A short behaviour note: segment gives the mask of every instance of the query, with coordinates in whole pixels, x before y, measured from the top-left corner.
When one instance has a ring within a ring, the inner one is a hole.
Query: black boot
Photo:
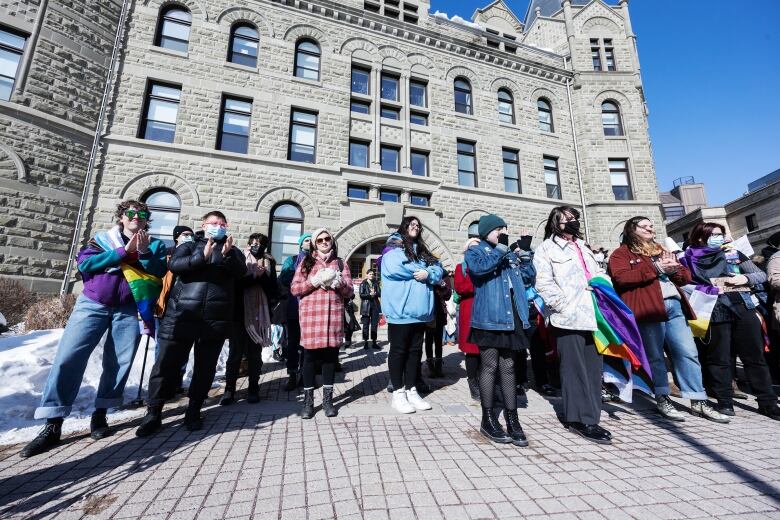
[[[426,359],[425,363],[426,363],[428,369],[428,373],[431,377],[435,377],[435,368],[433,360],[429,358],[430,359]]]
[[[721,400],[719,399],[715,409],[722,414],[728,416],[736,416],[733,405],[733,401]]]
[[[612,441],[610,432],[596,425],[586,425],[576,422],[572,422],[567,425],[567,429],[572,432],[579,434],[586,439],[599,444],[611,444]]]
[[[511,439],[513,444],[521,447],[525,447],[529,445],[528,441],[524,433],[521,425],[519,421],[517,409],[512,410],[504,409],[504,415],[507,426],[507,432]]]
[[[183,422],[185,428],[190,431],[196,431],[203,428],[203,421],[200,413],[202,405],[202,401],[196,401],[191,399],[186,410]]]
[[[482,420],[481,425],[480,432],[489,439],[494,442],[502,444],[512,443],[512,438],[509,437],[500,424],[496,415],[492,408],[483,408]]]
[[[363,340],[363,348],[365,349],[369,349],[369,343],[367,339],[365,340]]]
[[[768,417],[771,419],[780,421],[780,408],[777,403],[769,405],[759,405],[758,410],[760,414]]]
[[[304,399],[301,414],[301,419],[311,419],[314,415],[314,388],[310,389],[304,389]]]
[[[323,402],[322,407],[326,417],[334,417],[338,415],[338,411],[333,404],[333,387],[323,387]]]
[[[478,402],[480,401],[480,390],[478,380],[475,378],[468,378],[467,380],[471,399]]]
[[[220,402],[220,406],[227,406],[232,405],[235,401],[235,389],[226,389]]]
[[[255,387],[249,387],[248,391],[247,392],[247,397],[246,399],[248,403],[255,404],[259,402],[260,400],[259,392],[259,388]]]
[[[288,380],[283,389],[286,391],[295,391],[297,388],[297,373],[295,372],[290,372],[289,375]]]
[[[378,350],[382,348],[383,347],[378,346],[377,342],[376,340],[372,340],[372,349]]]
[[[161,406],[149,406],[146,414],[143,418],[136,432],[137,437],[144,437],[149,436],[158,432],[162,424],[162,420],[161,416],[163,407]]]
[[[61,427],[63,420],[62,418],[56,418],[54,419],[49,419],[37,436],[20,451],[20,457],[25,458],[37,455],[47,451],[60,443],[61,435]]]
[[[111,431],[107,423],[106,414],[106,409],[96,409],[94,413],[92,414],[90,424],[90,435],[92,439],[97,440],[103,439],[111,434]]]

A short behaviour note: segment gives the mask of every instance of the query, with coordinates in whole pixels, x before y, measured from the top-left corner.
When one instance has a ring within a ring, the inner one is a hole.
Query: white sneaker
[[[391,403],[393,408],[398,412],[403,414],[407,414],[414,413],[416,409],[407,399],[407,394],[404,389],[400,389],[393,392],[392,399]]]
[[[406,396],[409,403],[417,410],[431,410],[432,406],[427,402],[422,399],[417,392],[416,388],[412,388],[406,392]]]

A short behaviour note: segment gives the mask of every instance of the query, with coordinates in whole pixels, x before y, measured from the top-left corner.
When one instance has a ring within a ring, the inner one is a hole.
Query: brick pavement
[[[386,391],[386,351],[351,350],[341,355],[346,374],[335,386],[341,415],[327,420],[319,410],[314,420],[303,422],[298,416],[298,397],[280,390],[285,378],[279,364],[265,367],[261,385],[261,403],[219,407],[215,398],[205,411],[205,430],[191,433],[180,427],[183,402],[172,405],[162,432],[148,441],[134,437],[135,422],[117,425],[116,435],[97,442],[82,433],[46,455],[24,460],[15,455],[16,447],[0,452],[0,518],[218,519],[412,519],[431,520],[537,518],[571,519],[730,518],[780,518],[780,445],[778,424],[747,409],[756,403],[738,404],[738,417],[729,425],[720,425],[691,417],[681,424],[663,420],[642,400],[632,406],[606,405],[602,423],[614,433],[613,446],[597,446],[563,430],[554,411],[559,399],[545,399],[531,390],[519,415],[532,444],[527,449],[493,445],[479,434],[479,408],[468,400],[461,355],[453,348],[445,350],[447,378],[434,382],[433,411],[400,417],[390,409]]]

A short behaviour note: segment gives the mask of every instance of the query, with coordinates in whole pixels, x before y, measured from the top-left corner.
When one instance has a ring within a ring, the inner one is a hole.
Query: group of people
[[[559,372],[565,428],[593,442],[611,444],[612,434],[601,426],[603,353],[593,338],[602,317],[593,295],[596,278],[611,284],[634,320],[652,373],[652,390],[660,414],[674,422],[686,419],[669,398],[668,362],[683,398],[691,400],[691,414],[724,423],[735,415],[733,403],[736,357],[740,358],[761,414],[780,421],[780,412],[764,350],[769,349],[768,330],[780,331],[780,303],[771,296],[780,290],[780,232],[769,239],[765,270],[726,244],[725,228],[712,222],[695,225],[686,251],[671,251],[655,240],[653,221],[639,215],[626,222],[621,246],[602,261],[583,241],[578,210],[563,205],[550,211],[543,242],[533,251],[530,236],[511,242],[506,221],[493,213],[479,219],[478,234],[464,242],[463,261],[449,273],[425,244],[421,220],[408,215],[387,241],[375,270],[369,270],[359,287],[361,327],[349,316],[355,290],[347,263],[339,256],[335,236],[325,227],[299,237],[299,253],[286,259],[278,275],[266,235],[252,234],[243,250],[234,244],[225,214],[215,210],[204,215],[199,231],[177,225],[170,250],[147,232],[151,213],[144,203],[130,199],[117,205],[114,227],[93,237],[77,256],[84,287],[66,327],[35,417],[47,421],[42,431],[20,453],[25,457],[41,453],[60,443],[62,422],[72,409],[89,356],[105,334],[103,370],[91,422],[91,436],[97,440],[110,434],[105,411],[119,405],[142,332],[156,338],[157,351],[148,386],[148,408],[135,434],[144,438],[161,430],[163,405],[179,391],[191,350],[194,362],[183,425],[191,431],[203,428],[201,409],[211,389],[223,343],[229,339],[225,389],[220,404],[228,406],[237,400],[236,387],[242,358],[248,363],[247,402],[258,402],[262,348],[270,345],[273,324],[284,328],[288,392],[303,386],[302,419],[313,418],[316,375],[322,374],[322,409],[327,418],[338,415],[333,388],[341,347],[351,343],[352,332],[362,328],[363,347],[378,349],[377,330],[381,314],[387,322],[389,344],[388,363],[392,409],[405,414],[433,408],[423,397],[429,389],[420,376],[424,344],[431,376],[442,375],[443,329],[457,307],[459,348],[464,352],[469,394],[482,405],[481,433],[493,442],[527,446],[529,441],[518,419],[517,394],[527,380],[526,358],[529,350],[535,383],[543,395],[556,395],[551,375]],[[694,290],[711,297],[707,316],[698,316],[690,302]],[[709,318],[695,339],[691,324]],[[707,389],[717,402],[707,400]]]

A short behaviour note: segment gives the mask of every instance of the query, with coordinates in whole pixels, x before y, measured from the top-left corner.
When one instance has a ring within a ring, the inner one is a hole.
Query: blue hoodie
[[[427,322],[433,319],[434,313],[434,294],[433,287],[442,279],[444,272],[441,266],[437,264],[427,266],[422,262],[414,262],[407,259],[403,247],[396,247],[382,254],[381,261],[381,286],[382,292],[381,303],[382,311],[388,323],[397,324],[403,324]],[[429,276],[425,282],[419,282],[414,279],[413,273],[422,269],[428,271]],[[388,241],[397,238],[394,233]]]

